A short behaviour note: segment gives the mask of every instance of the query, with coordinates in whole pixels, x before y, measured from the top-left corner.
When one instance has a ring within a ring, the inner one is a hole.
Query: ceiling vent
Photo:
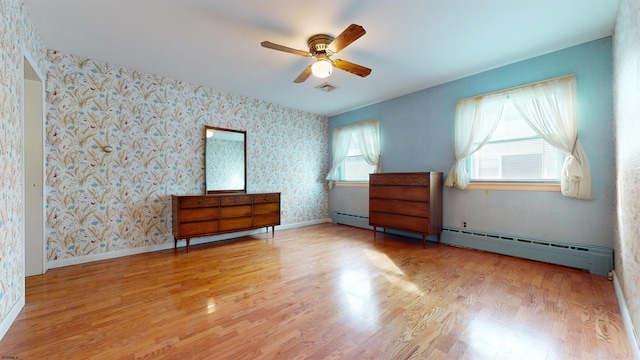
[[[324,83],[322,84],[315,87],[315,88],[325,92],[329,92],[337,89],[339,87],[330,84],[328,83]]]

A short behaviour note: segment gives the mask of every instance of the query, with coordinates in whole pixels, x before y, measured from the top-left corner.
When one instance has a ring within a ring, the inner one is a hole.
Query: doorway
[[[25,245],[24,249],[25,259],[25,276],[42,275],[46,271],[45,250],[45,206],[44,181],[45,177],[44,134],[45,115],[44,110],[44,78],[40,73],[34,61],[25,53],[24,61],[23,102],[23,138],[24,182],[23,186],[25,199],[24,204]]]

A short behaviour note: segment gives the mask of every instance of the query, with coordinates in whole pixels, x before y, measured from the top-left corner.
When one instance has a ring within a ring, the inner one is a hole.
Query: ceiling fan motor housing
[[[335,39],[332,36],[324,34],[318,34],[313,36],[308,39],[309,52],[315,56],[319,54],[325,53],[329,56],[333,54],[328,48],[328,45]]]

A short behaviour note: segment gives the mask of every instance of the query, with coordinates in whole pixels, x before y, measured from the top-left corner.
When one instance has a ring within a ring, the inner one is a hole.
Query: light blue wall
[[[555,240],[612,247],[614,192],[614,163],[612,85],[612,60],[611,37],[591,42],[513,64],[331,117],[329,121],[329,135],[335,127],[375,118],[380,120],[383,171],[442,171],[446,176],[454,160],[454,114],[456,101],[463,98],[573,73],[577,78],[578,97],[579,136],[591,163],[594,200],[588,201],[567,198],[554,192],[499,191],[444,189],[444,226],[460,227],[463,220],[472,229],[523,235]],[[341,210],[362,214],[368,214],[367,188],[337,187],[330,192],[330,211]]]

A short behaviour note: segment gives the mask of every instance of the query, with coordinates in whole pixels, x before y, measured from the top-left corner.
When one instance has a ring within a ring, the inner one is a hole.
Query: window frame
[[[378,144],[365,148],[369,149],[370,153],[363,153],[361,150],[359,156],[371,158],[376,151],[378,164],[369,166],[375,166],[370,173],[375,173],[381,171],[380,158],[380,150],[379,119],[371,119],[340,127],[333,129],[332,138],[332,167],[326,179],[329,181],[329,187],[338,186],[368,186],[369,179],[363,180],[347,180],[343,179],[345,161],[350,155],[339,156],[343,159],[338,165],[336,162],[334,153],[337,149],[335,144],[337,132],[347,131],[353,136],[361,135],[363,139],[357,139],[357,141],[364,141],[364,144],[375,142]],[[349,152],[349,145],[345,152]],[[348,143],[351,144],[351,139]],[[341,149],[345,150],[343,146]]]
[[[474,157],[488,145],[504,143],[511,143],[520,141],[539,140],[552,147],[554,146],[548,142],[541,136],[537,134],[524,137],[514,137],[507,139],[495,139],[497,140],[488,139],[481,149],[475,152],[466,159],[465,166],[469,175],[469,184],[468,189],[488,189],[511,190],[538,191],[560,191],[562,163],[568,154],[563,151],[556,148],[559,156],[558,161],[557,178],[548,180],[536,179],[529,180],[523,179],[507,180],[509,179],[481,179],[473,178],[473,165]],[[508,90],[498,91],[492,94],[508,93],[511,90],[507,89]],[[498,126],[507,120],[503,118]],[[505,108],[508,106],[515,106],[512,104],[505,104]],[[514,108],[509,110],[516,111]],[[500,154],[505,156],[505,153]]]
[[[474,123],[490,121],[484,124],[489,125],[493,121],[489,112],[485,116],[471,115],[475,118],[472,123],[468,122],[471,108],[467,105],[460,109],[460,105],[468,102],[483,103],[493,97],[504,97],[508,99],[513,94],[520,96],[530,90],[533,97],[540,93],[542,88],[547,89],[550,83],[561,83],[557,91],[562,92],[563,108],[559,111],[571,111],[565,114],[563,126],[567,126],[567,131],[577,131],[577,100],[575,75],[571,74],[500,90],[458,100],[456,104],[456,132],[456,160],[445,182],[445,186],[463,189],[490,190],[554,191],[552,192],[560,192],[565,196],[586,199],[591,199],[591,181],[589,164],[581,144],[576,133],[574,143],[570,153],[567,149],[566,138],[559,138],[559,144],[548,142],[542,134],[540,138],[548,144],[558,149],[565,158],[558,176],[558,180],[552,179],[548,181],[541,180],[511,180],[497,181],[492,179],[480,180],[470,178],[471,166],[469,158],[477,149],[466,155],[464,153],[470,150],[464,146],[464,138],[459,138],[458,132],[465,134],[470,130]],[[568,183],[566,179],[581,169],[584,171],[585,176],[580,178],[579,184],[585,184],[584,188],[576,186],[572,183]],[[571,170],[567,170],[567,160],[572,166]],[[480,149],[487,140],[485,137],[480,144]],[[466,120],[459,122],[459,116],[463,116]],[[502,107],[498,101],[494,106]],[[570,171],[569,176],[564,171]],[[492,137],[494,130],[490,130]]]

